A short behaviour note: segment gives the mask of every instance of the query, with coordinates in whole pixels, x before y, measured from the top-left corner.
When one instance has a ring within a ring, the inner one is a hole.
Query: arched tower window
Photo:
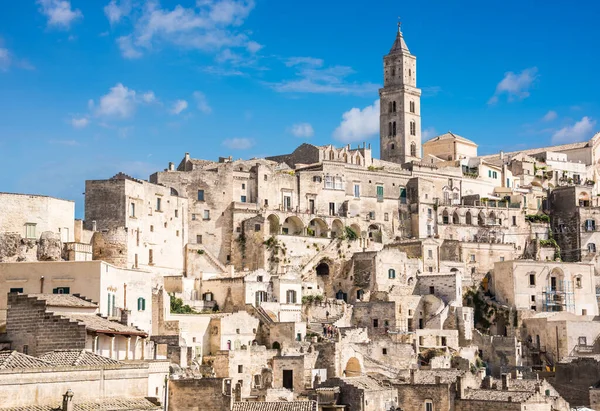
[[[333,151],[330,151],[329,156],[329,160],[334,160],[335,155]]]
[[[411,121],[410,124],[410,135],[416,135],[416,123],[413,121]]]
[[[395,67],[392,67],[391,70],[391,76],[394,77],[395,75]]]
[[[411,142],[410,151],[412,157],[416,157],[416,144],[413,142]]]
[[[359,157],[357,157],[356,163],[357,165],[361,165],[361,158]]]
[[[409,78],[412,74],[412,72],[410,68],[408,71]]]
[[[396,101],[393,101],[393,112],[395,113],[397,111],[396,106]]]
[[[392,137],[393,133],[392,135],[392,124],[393,123],[389,122],[388,127],[388,136],[391,137]]]
[[[391,113],[393,112],[393,103],[390,101],[388,105],[389,106],[388,108],[388,112]]]
[[[411,113],[415,113],[415,102],[413,101],[411,101],[409,105],[410,107],[410,111]]]
[[[395,121],[392,123],[393,127],[393,136],[396,136],[397,134],[396,123]]]

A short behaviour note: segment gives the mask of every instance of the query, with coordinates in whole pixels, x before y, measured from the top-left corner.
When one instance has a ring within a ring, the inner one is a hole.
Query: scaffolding
[[[543,288],[543,312],[554,312],[565,311],[573,313],[575,312],[574,296],[572,282],[568,280],[559,280],[553,277],[549,280],[549,285]]]

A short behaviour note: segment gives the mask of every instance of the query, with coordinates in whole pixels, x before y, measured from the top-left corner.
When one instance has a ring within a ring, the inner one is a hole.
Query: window
[[[145,311],[145,299],[141,297],[137,299],[137,310],[140,311]]]
[[[26,234],[26,238],[30,239],[35,238],[36,238],[36,224],[34,223],[27,223],[25,224]]]
[[[373,328],[378,328],[378,319],[373,319]]]
[[[413,121],[411,121],[410,124],[410,135],[416,136],[416,123]]]
[[[23,293],[23,288],[10,288],[9,292],[12,293]]]
[[[382,355],[387,355],[387,348],[383,348],[382,351]]]
[[[151,248],[149,251],[149,255],[148,260],[149,260],[148,264],[151,265],[153,264],[153,251]]]
[[[446,337],[442,336],[441,339],[441,344],[442,346],[446,346],[447,345],[447,341]]]
[[[70,287],[58,287],[53,289],[53,294],[70,294]]]
[[[242,189],[245,189],[246,187],[245,183],[242,183]]]
[[[596,251],[596,247],[595,243],[589,243],[588,246],[588,251],[591,253],[595,253]]]
[[[176,209],[175,208],[174,213],[175,218],[178,218],[178,209]]]
[[[254,228],[255,232],[257,232],[261,230],[261,225],[259,224],[255,224]]]
[[[411,150],[410,148],[411,155],[412,157],[416,157],[417,154],[416,149],[416,144],[413,142],[411,142]]]
[[[265,173],[264,177],[264,181],[267,181],[268,179],[268,177]]]
[[[360,198],[360,185],[356,184],[354,184],[354,197],[356,198]]]
[[[262,282],[263,280],[263,276],[257,276],[257,282]]]
[[[508,177],[506,180],[506,186],[509,187],[510,187],[510,180]]]
[[[195,221],[196,219],[196,214],[192,213],[192,220]]]
[[[247,197],[244,195],[241,196],[241,201],[242,203],[246,203],[246,201]]]
[[[589,219],[585,221],[585,230],[588,231],[595,231],[595,220]]]
[[[434,286],[430,286],[429,289],[429,294],[435,294],[435,288]]]
[[[156,211],[161,211],[161,199],[159,196],[156,200]]]
[[[409,108],[410,106],[410,111],[411,113],[415,113],[415,103],[414,101],[410,101]]]
[[[389,269],[388,272],[388,278],[390,279],[394,279],[396,278],[396,274],[394,269]]]
[[[476,259],[475,254],[471,254],[470,257],[470,261],[472,262],[476,262]]]
[[[28,355],[28,345],[23,345],[23,354]]]
[[[197,200],[200,201],[205,201],[205,197],[204,190],[198,190],[197,195]]]
[[[424,404],[424,411],[433,411],[433,404],[431,400],[426,400]]]
[[[531,286],[535,286],[536,282],[535,281],[536,277],[535,274],[529,274],[529,285]]]
[[[332,189],[333,187],[333,177],[331,176],[325,176],[325,188],[328,189]]]
[[[517,218],[516,216],[512,216],[512,225],[515,226],[517,225]]]
[[[196,235],[196,243],[198,244],[202,244],[202,235]]]
[[[431,258],[429,259],[433,258],[433,252],[430,248],[430,250],[428,250],[428,258]]]
[[[286,293],[286,300],[288,304],[295,304],[297,300],[296,301],[297,294],[295,290],[288,290]]]
[[[392,122],[389,122],[388,125],[388,137],[392,137],[393,133],[392,135]]]
[[[384,213],[384,221],[389,221],[389,215],[388,213]]]
[[[582,278],[581,276],[577,276],[575,279],[575,284],[576,288],[582,288]]]
[[[379,202],[383,202],[384,196],[384,187],[382,186],[377,186],[377,201]]]
[[[206,220],[210,220],[210,210],[204,210],[203,219]]]
[[[536,299],[535,295],[531,295],[530,300],[535,303]]]
[[[396,136],[397,134],[396,123],[395,120],[392,124],[393,130],[393,136]]]
[[[393,112],[396,112],[397,110],[396,105],[396,101],[394,101],[393,104]]]
[[[238,373],[243,373],[243,365],[238,365]]]
[[[393,103],[390,101],[388,104],[388,112],[391,113],[393,112]]]
[[[342,177],[335,177],[334,180],[334,187],[336,190],[340,190],[343,189],[343,184]]]
[[[176,230],[176,236],[179,237],[179,230]]]
[[[130,203],[130,217],[135,217],[135,203]]]

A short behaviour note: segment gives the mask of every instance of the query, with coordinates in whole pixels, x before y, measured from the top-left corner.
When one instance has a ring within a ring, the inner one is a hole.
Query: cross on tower
[[[398,24],[397,22],[398,29],[399,34],[401,31],[401,24],[402,24],[399,16],[398,19]]]

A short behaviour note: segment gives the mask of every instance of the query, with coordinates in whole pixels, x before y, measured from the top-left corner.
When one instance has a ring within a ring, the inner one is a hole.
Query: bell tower
[[[379,90],[380,102],[380,156],[382,160],[393,162],[401,164],[415,160],[421,160],[421,129],[420,102],[421,90],[416,87],[416,57],[410,53],[402,35],[400,23],[398,23],[398,32],[394,43],[390,51],[384,58],[384,87]]]

